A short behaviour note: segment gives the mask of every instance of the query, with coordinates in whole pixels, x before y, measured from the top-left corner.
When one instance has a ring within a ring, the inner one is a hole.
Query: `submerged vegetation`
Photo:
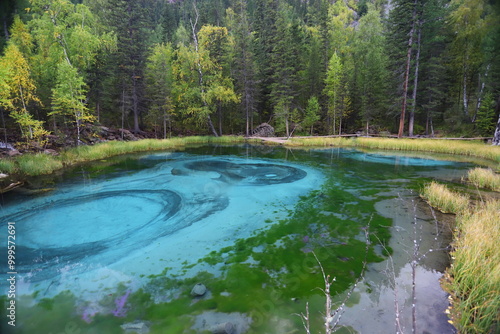
[[[209,144],[233,144],[245,142],[244,137],[230,136],[219,137],[197,136],[167,139],[147,139],[129,142],[117,141],[111,141],[90,146],[80,146],[67,149],[62,151],[59,155],[55,156],[41,153],[35,154],[27,154],[10,159],[0,159],[0,172],[12,174],[18,174],[32,176],[48,174],[64,167],[68,167],[79,163],[99,160],[114,156],[131,153],[183,148],[190,145]]]
[[[500,328],[500,253],[499,249],[500,239],[500,200],[490,200],[482,201],[470,206],[468,197],[448,190],[446,186],[433,182],[424,188],[422,195],[431,205],[445,212],[451,212],[457,214],[456,225],[454,231],[454,237],[451,266],[447,270],[443,285],[451,296],[450,318],[455,327],[462,333],[496,333]],[[476,169],[468,173],[476,180],[477,174],[483,172]],[[495,185],[483,182],[482,187],[491,188]],[[489,179],[494,183],[496,179],[493,177]],[[478,182],[470,180],[474,183]]]
[[[317,287],[322,286],[323,280],[319,266],[312,252],[316,254],[326,272],[333,274],[336,279],[331,288],[332,296],[340,294],[351,286],[359,277],[366,263],[379,262],[386,258],[380,249],[382,245],[386,252],[392,252],[388,245],[391,235],[392,220],[377,213],[375,206],[378,200],[391,197],[385,193],[389,187],[381,187],[379,182],[366,181],[363,177],[347,176],[343,171],[346,166],[339,163],[339,168],[322,168],[327,180],[323,186],[301,197],[293,207],[286,206],[279,201],[261,209],[271,213],[266,227],[256,231],[249,237],[236,240],[232,245],[210,253],[194,263],[184,262],[182,270],[188,273],[196,264],[210,272],[201,271],[193,277],[186,278],[167,267],[161,273],[142,278],[144,283],[141,289],[128,293],[132,282],[125,282],[115,290],[106,290],[97,304],[101,312],[88,318],[82,317],[86,308],[92,309],[94,305],[84,304],[70,292],[61,293],[52,298],[43,298],[44,289],[18,302],[18,319],[29,319],[19,333],[38,333],[63,332],[69,326],[91,333],[122,333],[120,325],[138,320],[147,323],[151,333],[199,333],[192,328],[194,319],[202,312],[213,311],[229,313],[240,312],[252,318],[249,333],[275,333],[282,329],[293,330],[301,327],[300,319],[292,314],[302,312],[307,301],[310,305],[311,325],[320,328],[322,322],[323,294]],[[202,282],[211,291],[208,298],[194,298],[190,294],[193,285]],[[123,316],[115,316],[116,301],[127,295]],[[394,174],[391,167],[385,169],[391,176],[378,176],[390,183],[402,174]],[[281,157],[285,150],[278,150],[280,155],[271,157]],[[42,300],[34,304],[32,298]],[[365,241],[368,233],[371,242]],[[328,155],[322,162],[328,161]]]
[[[311,1],[281,0],[173,1],[91,0],[80,1],[60,0],[2,0],[0,46],[0,103],[3,141],[15,142],[22,139],[24,144],[52,144],[62,138],[65,145],[79,142],[89,127],[96,126],[131,129],[135,134],[147,133],[166,138],[168,134],[249,134],[263,122],[269,122],[280,135],[305,134],[329,135],[347,133],[427,135],[452,133],[458,136],[495,136],[496,145],[500,140],[500,128],[497,124],[499,110],[500,82],[499,54],[500,6],[491,0],[319,0]]]
[[[56,170],[83,162],[94,161],[122,154],[180,148],[191,145],[210,144],[263,143],[260,139],[247,138],[240,136],[225,136],[219,137],[197,136],[166,139],[147,139],[129,142],[113,141],[98,144],[91,146],[80,146],[63,150],[60,155],[56,156],[44,154],[28,154],[10,159],[6,158],[0,160],[0,173],[17,174],[33,176],[51,173]],[[285,142],[285,147],[319,147],[330,146],[364,148],[384,150],[414,151],[460,155],[486,159],[497,163],[500,171],[500,147],[487,145],[481,142],[460,142],[448,140],[367,138],[354,138],[350,139],[326,137],[316,137],[314,138],[293,138]],[[265,143],[276,144],[272,142]]]
[[[318,137],[314,138],[293,138],[285,144],[288,146],[345,146],[384,150],[415,151],[459,155],[483,158],[497,162],[500,170],[500,147],[488,145],[481,141],[468,141],[466,142],[457,140],[437,139],[403,139],[358,137],[349,139],[338,137]]]

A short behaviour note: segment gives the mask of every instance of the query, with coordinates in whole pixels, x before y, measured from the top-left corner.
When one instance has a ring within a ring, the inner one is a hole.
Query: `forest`
[[[37,147],[89,144],[98,141],[103,128],[127,129],[138,136],[162,138],[181,135],[251,135],[254,128],[262,123],[271,123],[278,135],[334,135],[350,133],[408,136],[494,136],[500,111],[500,4],[491,0],[147,0],[10,0],[1,2],[0,79],[1,141]]]

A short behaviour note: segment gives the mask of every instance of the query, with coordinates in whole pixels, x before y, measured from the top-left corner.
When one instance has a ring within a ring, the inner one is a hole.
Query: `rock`
[[[11,157],[21,155],[23,154],[21,153],[17,150],[15,149],[11,149],[13,150],[9,150],[7,153],[7,155]]]
[[[123,134],[123,139],[127,141],[137,141],[138,139],[137,137],[128,130],[124,129],[119,129],[121,135],[122,132]]]
[[[210,331],[215,334],[235,334],[235,326],[230,322],[225,322],[216,325],[210,328]]]
[[[7,178],[8,176],[8,174],[0,173],[0,179]]]
[[[258,126],[252,131],[252,136],[255,137],[273,137],[274,135],[274,128],[270,125],[266,123],[263,123]]]
[[[196,316],[195,317],[193,326],[190,328],[198,333],[201,332],[221,333],[242,334],[247,333],[249,330],[253,319],[248,315],[236,312],[230,313],[223,313],[211,311],[206,311]],[[231,325],[226,325],[227,322]]]
[[[13,150],[14,150],[14,148],[11,144],[2,142],[0,140],[0,149]]]
[[[52,149],[46,149],[42,152],[45,154],[49,155],[56,156],[58,155],[57,151],[56,151]]]
[[[205,285],[201,283],[197,283],[192,289],[191,291],[191,295],[194,297],[202,296],[206,293],[207,289]]]
[[[144,334],[149,333],[149,327],[143,322],[135,322],[131,323],[126,323],[120,326],[124,331],[126,334],[130,333]]]

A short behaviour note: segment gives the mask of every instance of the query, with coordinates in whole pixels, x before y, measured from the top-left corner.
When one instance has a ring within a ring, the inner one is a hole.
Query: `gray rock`
[[[0,142],[0,149],[13,150],[14,150],[14,148],[11,144],[2,142]]]
[[[149,327],[143,322],[135,322],[131,323],[126,323],[120,326],[124,331],[124,333],[129,334],[135,333],[140,334],[144,334],[149,333]]]
[[[15,156],[22,155],[17,149],[14,149],[10,150],[7,152],[8,156],[12,157]]]
[[[263,123],[258,126],[252,131],[252,136],[255,137],[273,137],[274,135],[274,128],[270,125],[266,123]]]
[[[202,296],[206,293],[207,289],[205,285],[201,283],[197,283],[192,289],[191,291],[191,295],[194,297]]]
[[[235,332],[235,326],[230,322],[225,322],[216,325],[210,328],[210,331],[215,334],[234,334]]]

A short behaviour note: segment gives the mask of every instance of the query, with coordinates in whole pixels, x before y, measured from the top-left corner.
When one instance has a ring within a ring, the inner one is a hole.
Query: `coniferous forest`
[[[219,136],[229,134],[249,135],[261,123],[270,123],[279,135],[326,135],[352,133],[415,135],[493,136],[499,119],[500,93],[500,5],[493,0],[89,0],[10,0],[1,2],[0,79],[1,142],[22,142],[41,147],[51,141],[69,145],[88,141],[90,133],[97,137],[102,127],[123,128],[142,136],[162,138],[171,136],[197,134]]]

